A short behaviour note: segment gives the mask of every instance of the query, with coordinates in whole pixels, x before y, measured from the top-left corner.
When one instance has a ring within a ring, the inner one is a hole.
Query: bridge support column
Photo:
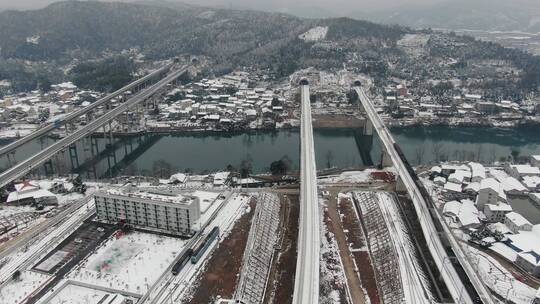
[[[391,158],[387,151],[384,148],[381,152],[381,161],[380,165],[383,169],[385,167],[389,167],[393,165],[392,159]]]
[[[69,152],[72,169],[75,169],[79,167],[79,162],[78,157],[77,148],[76,144],[73,144],[69,146]]]
[[[11,152],[6,154],[8,162],[8,165],[11,167],[15,165],[16,165],[17,161],[16,163],[15,155],[16,151],[15,150]]]
[[[113,146],[114,142],[112,128],[112,124],[113,123],[109,122],[109,134],[108,143],[106,144],[107,156],[108,170],[111,178],[112,178],[112,173],[113,175],[112,168],[117,165],[117,160],[115,151]],[[106,134],[105,131],[105,125],[104,128],[104,134]]]
[[[53,175],[54,172],[52,160],[50,159],[43,164],[44,165],[45,177]]]
[[[98,155],[99,151],[98,141],[96,137],[90,136],[90,143],[91,147],[90,148],[92,157],[94,157]]]
[[[403,181],[401,176],[399,175],[398,174],[395,187],[395,191],[399,193],[406,193],[407,191],[407,189]]]
[[[363,131],[363,135],[373,135],[373,125],[371,121],[367,118],[366,119],[364,125]]]

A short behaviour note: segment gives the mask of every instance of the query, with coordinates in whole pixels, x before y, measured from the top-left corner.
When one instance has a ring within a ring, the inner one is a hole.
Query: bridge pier
[[[17,162],[16,163],[15,155],[16,151],[14,150],[15,151],[6,154],[7,156],[8,164],[10,167],[14,166]]]
[[[53,174],[54,172],[52,160],[50,159],[45,162],[44,163],[44,168],[46,178],[48,176],[54,175]]]
[[[407,191],[407,187],[406,189],[405,183],[404,183],[402,178],[401,175],[398,175],[396,180],[395,191],[399,193],[406,193]]]
[[[382,168],[389,167],[393,166],[393,162],[390,156],[387,151],[383,148],[381,152],[381,160],[380,165]]]
[[[373,134],[373,125],[371,121],[366,116],[366,118],[363,129],[363,135],[367,135],[372,136]]]
[[[71,164],[73,170],[79,167],[78,153],[77,150],[76,144],[73,144],[69,146],[69,152]]]

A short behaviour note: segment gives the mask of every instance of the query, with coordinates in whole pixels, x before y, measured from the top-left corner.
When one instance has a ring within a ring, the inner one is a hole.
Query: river
[[[153,135],[135,138],[118,140],[114,146],[114,153],[101,153],[96,157],[91,157],[89,141],[77,143],[79,172],[89,177],[109,177],[115,175],[151,174],[157,171],[162,173],[191,171],[197,173],[223,170],[229,165],[238,168],[243,160],[247,160],[251,165],[254,173],[267,172],[271,162],[287,157],[290,161],[292,170],[298,169],[299,159],[299,131],[289,130],[282,130],[273,132],[254,132],[231,134],[203,133],[176,135]],[[485,162],[506,159],[514,149],[524,156],[540,153],[540,128],[503,129],[489,128],[415,127],[390,130],[409,160],[413,165],[434,163],[436,159],[455,160],[472,160]],[[369,165],[377,164],[380,160],[380,143],[376,137],[363,136],[357,129],[320,129],[314,131],[317,168],[321,169],[330,167],[349,168],[359,168]],[[517,200],[510,203],[533,223],[540,223],[540,210],[532,205],[521,200]],[[53,142],[49,140],[43,143],[34,142],[18,150],[15,156],[18,162]],[[69,173],[71,166],[71,159],[67,151],[53,163],[53,172]],[[101,151],[105,146],[105,139],[98,139],[98,146]],[[0,161],[4,168],[9,166],[4,156]],[[108,172],[109,162],[114,170]],[[91,173],[89,168],[96,168]]]

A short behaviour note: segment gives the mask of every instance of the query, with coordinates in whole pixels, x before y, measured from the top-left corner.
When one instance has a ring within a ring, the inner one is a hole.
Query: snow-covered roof
[[[15,188],[16,192],[20,192],[33,191],[39,189],[39,186],[29,181],[23,181],[22,183],[16,184],[15,183]]]
[[[521,179],[523,179],[523,184],[528,188],[534,188],[540,185],[540,176],[525,176]]]
[[[460,184],[449,182],[448,182],[444,185],[444,189],[447,190],[457,192],[462,192],[462,185]]]
[[[532,227],[532,224],[520,214],[515,212],[510,212],[505,215],[506,219],[510,221],[516,225],[516,226],[520,227],[524,225],[531,225]]]
[[[443,210],[443,214],[448,215],[446,214],[456,216],[459,214],[459,210],[461,209],[461,205],[463,205],[458,201],[449,201],[444,204]]]
[[[48,197],[55,197],[55,195],[49,191],[48,190],[40,189],[36,189],[38,190],[31,191],[15,192],[11,192],[8,196],[7,200],[6,200],[8,203],[25,199],[32,198],[36,199]]]
[[[512,177],[508,177],[501,181],[504,191],[512,191],[512,190],[521,192],[526,191],[527,191],[527,188],[519,181],[516,178]]]
[[[483,179],[480,184],[480,190],[487,189],[491,189],[498,192],[500,188],[500,183],[496,180],[493,178],[485,178],[487,179]]]
[[[534,251],[529,251],[525,252],[521,252],[517,254],[523,259],[526,260],[530,263],[534,265],[540,265],[540,253],[538,253]]]
[[[467,163],[471,169],[473,178],[478,177],[484,179],[486,176],[486,172],[485,168],[482,164],[474,162]]]
[[[509,166],[519,174],[522,175],[526,174],[531,175],[540,175],[540,168],[531,166],[532,165],[527,164],[525,165],[511,165]]]
[[[513,246],[522,251],[533,251],[540,252],[540,235],[537,233],[529,231],[520,231],[516,234],[511,234],[507,235],[509,241]]]
[[[494,178],[499,181],[499,182],[503,180],[507,177],[509,176],[506,172],[498,169],[490,168],[489,170],[489,174]]]
[[[434,178],[434,182],[440,184],[445,184],[446,182],[446,178],[441,176],[438,176]]]
[[[509,204],[503,203],[500,203],[496,204],[488,204],[484,207],[492,211],[499,211],[510,212],[513,210],[511,206]]]
[[[473,202],[470,200],[462,200],[461,202],[455,201],[448,202],[444,205],[443,212],[445,215],[449,215],[457,217],[462,226],[476,225],[481,223],[478,218],[479,213]]]
[[[480,183],[478,182],[474,182],[469,184],[463,189],[466,190],[470,190],[474,192],[478,192],[480,188]]]
[[[453,173],[449,175],[448,180],[456,181],[459,183],[463,183],[464,179],[470,177],[471,175],[469,171],[458,170]]]
[[[442,172],[442,168],[439,166],[435,166],[433,167],[432,167],[430,171],[433,172],[437,173],[441,173]]]
[[[185,182],[187,178],[186,174],[181,173],[178,173],[171,175],[169,179],[169,182],[178,182],[183,183]]]

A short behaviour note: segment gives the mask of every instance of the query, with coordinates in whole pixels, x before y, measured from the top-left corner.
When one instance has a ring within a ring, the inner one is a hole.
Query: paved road
[[[301,128],[301,156],[300,209],[298,246],[298,255],[296,268],[295,283],[293,298],[293,303],[298,304],[310,304],[319,302],[319,279],[320,249],[320,220],[319,211],[315,157],[313,135],[309,86],[303,85],[301,88],[301,107],[302,111]]]

